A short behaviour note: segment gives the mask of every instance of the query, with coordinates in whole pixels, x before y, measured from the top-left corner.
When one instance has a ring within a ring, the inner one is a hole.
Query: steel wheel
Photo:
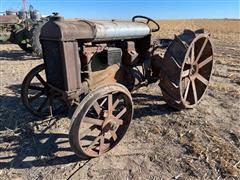
[[[209,38],[209,35],[204,33],[198,33],[190,31],[185,31],[184,33],[174,39],[174,40],[167,50],[165,55],[163,64],[164,74],[161,75],[162,78],[160,84],[164,98],[169,105],[175,108],[181,109],[188,108],[192,108],[198,104],[204,95],[207,89],[213,69],[213,51],[212,44]]]
[[[61,113],[66,110],[66,105],[62,100],[58,99],[58,95],[47,85],[46,80],[44,68],[44,64],[41,64],[31,70],[26,76],[22,84],[21,95],[22,101],[25,107],[33,114],[39,117],[46,117],[56,115],[57,113]]]
[[[100,155],[105,153],[110,150],[122,139],[126,132],[128,128],[132,118],[133,112],[133,105],[131,95],[127,89],[123,86],[119,84],[112,84],[110,85],[102,86],[91,92],[85,97],[76,110],[72,118],[72,123],[70,128],[69,139],[72,148],[75,153],[79,156],[83,158],[87,158],[96,157]]]

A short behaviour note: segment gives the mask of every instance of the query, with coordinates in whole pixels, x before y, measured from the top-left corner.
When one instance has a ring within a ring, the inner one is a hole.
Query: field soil
[[[134,117],[128,131],[122,141],[110,152],[100,157],[89,160],[82,160],[73,153],[68,142],[68,134],[70,122],[70,118],[40,119],[33,116],[23,106],[20,95],[21,84],[26,74],[37,65],[43,63],[42,59],[35,58],[21,50],[16,44],[0,44],[0,167],[0,179],[79,179],[83,180],[94,179],[120,179],[184,179],[240,179],[240,47],[240,21],[234,20],[184,20],[180,21],[160,21],[161,31],[154,34],[155,37],[166,38],[173,38],[175,34],[180,34],[184,28],[195,29],[205,28],[210,33],[214,46],[214,54],[215,64],[213,76],[208,90],[204,98],[196,108],[189,110],[177,111],[169,107],[163,100],[161,91],[157,83],[133,92],[134,108]]]

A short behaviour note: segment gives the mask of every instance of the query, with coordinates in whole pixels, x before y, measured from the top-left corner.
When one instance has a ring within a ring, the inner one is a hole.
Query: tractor
[[[31,6],[30,6],[28,11],[21,10],[16,12],[17,11],[8,10],[0,15],[0,43],[4,43],[9,42],[20,45],[19,46],[19,47],[28,53],[30,53],[35,56],[41,56],[42,54],[41,43],[40,45],[39,37],[42,26],[47,22],[47,18],[45,18],[41,17],[40,13]]]
[[[125,134],[133,117],[134,110],[131,92],[141,87],[154,83],[158,83],[164,99],[169,106],[179,110],[193,108],[201,101],[209,85],[213,69],[213,48],[209,33],[207,33],[202,29],[196,31],[186,30],[172,39],[158,39],[153,41],[152,34],[160,30],[160,25],[150,18],[142,16],[135,16],[129,21],[120,21],[116,20],[106,21],[92,21],[85,20],[67,21],[62,17],[56,14],[42,27],[40,38],[43,52],[43,59],[44,63],[33,68],[26,76],[22,84],[22,90],[21,94],[23,103],[29,112],[39,117],[56,117],[66,109],[74,109],[69,130],[69,141],[73,151],[82,158],[88,158],[97,157],[107,152],[117,145]],[[165,51],[164,55],[160,54],[161,50]]]

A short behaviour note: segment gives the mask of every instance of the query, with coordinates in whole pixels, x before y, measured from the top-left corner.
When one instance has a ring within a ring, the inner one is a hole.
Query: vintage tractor
[[[35,11],[31,5],[28,11],[20,11],[16,12],[12,11],[7,11],[2,15],[0,17],[0,43],[3,43],[9,41],[12,43],[17,44],[19,45],[21,49],[22,49],[28,53],[31,53],[36,56],[41,56],[42,54],[41,45],[39,39],[40,31],[42,26],[46,23],[47,19],[48,18],[42,18],[40,14],[36,9]]]
[[[75,110],[71,119],[69,138],[70,144],[74,152],[82,158],[96,157],[112,149],[124,136],[133,117],[133,102],[130,92],[139,87],[158,82],[164,98],[169,105],[180,110],[195,107],[203,97],[209,84],[213,67],[213,50],[209,35],[202,30],[194,31],[186,30],[172,40],[156,40],[152,43],[151,34],[159,30],[161,26],[152,19],[142,16],[134,16],[131,21],[94,21],[80,20],[73,22],[65,21],[63,17],[55,15],[42,27],[40,38],[43,50],[44,64],[37,66],[28,73],[22,84],[22,97],[23,103],[30,112],[39,117],[59,115],[66,108]],[[159,54],[159,49],[166,49],[163,57]]]

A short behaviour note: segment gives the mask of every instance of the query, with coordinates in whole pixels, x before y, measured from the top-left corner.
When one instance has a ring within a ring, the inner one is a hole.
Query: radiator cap
[[[60,14],[58,12],[54,12],[51,14],[53,14],[50,18],[51,21],[56,21],[60,22],[64,21],[64,17],[58,15]]]

